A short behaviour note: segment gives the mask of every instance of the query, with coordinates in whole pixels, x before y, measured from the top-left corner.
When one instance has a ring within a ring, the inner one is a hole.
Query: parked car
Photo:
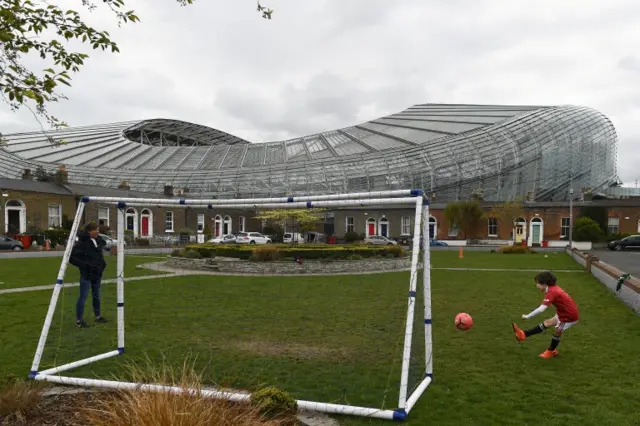
[[[640,235],[634,235],[626,237],[620,240],[615,240],[608,243],[608,248],[611,250],[619,251],[627,249],[640,249]]]
[[[271,238],[267,237],[260,233],[256,232],[239,232],[236,238],[236,244],[269,244],[272,242]]]
[[[299,233],[285,233],[283,236],[283,243],[304,243],[305,241],[304,237]]]
[[[0,250],[9,250],[18,251],[23,250],[24,246],[23,246],[22,242],[6,236],[2,235],[0,235]]]
[[[448,243],[444,242],[445,241],[434,240],[430,240],[430,246],[448,246]]]
[[[365,245],[366,244],[375,245],[397,245],[399,244],[395,241],[383,236],[367,236],[364,240]]]
[[[218,244],[223,244],[236,243],[236,236],[232,234],[225,234],[227,235],[222,235],[208,240],[207,242],[209,243]]]

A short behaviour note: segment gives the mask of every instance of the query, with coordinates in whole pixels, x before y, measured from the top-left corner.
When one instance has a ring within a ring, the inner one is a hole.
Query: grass
[[[27,287],[41,285],[54,284],[61,264],[62,257],[43,257],[41,258],[32,258],[0,259],[0,289]],[[147,256],[136,256],[132,255],[126,257],[124,273],[126,277],[131,277],[158,274],[156,272],[144,269],[135,269],[140,264],[161,261],[161,259],[154,259]],[[105,259],[107,263],[107,267],[103,275],[103,279],[111,279],[116,278],[116,256],[105,255]],[[78,282],[80,277],[78,269],[74,265],[69,265],[66,271],[64,282]]]
[[[182,365],[186,357],[195,356],[196,369],[206,382],[251,389],[263,384],[279,386],[297,398],[393,408],[396,404],[409,273],[400,272],[365,276],[313,277],[182,277],[128,283],[126,288],[127,348],[126,356],[102,361],[67,373],[84,377],[126,378],[130,363],[143,363],[147,357],[159,364]],[[639,411],[637,354],[640,335],[640,319],[591,276],[580,272],[558,273],[559,284],[573,296],[581,310],[581,322],[565,334],[559,347],[561,357],[544,361],[536,356],[550,344],[550,332],[519,344],[513,337],[510,325],[513,320],[528,328],[543,318],[525,321],[518,318],[539,305],[542,297],[533,284],[534,272],[432,271],[432,296],[434,332],[434,381],[414,408],[406,424],[469,425],[517,425],[528,424],[633,425]],[[0,376],[27,375],[50,296],[48,292],[0,295],[0,360]],[[81,331],[72,327],[72,306],[78,289],[64,289],[45,351],[44,364],[68,362],[115,349],[115,322]],[[564,254],[506,255],[468,251],[460,261],[456,252],[433,252],[433,266],[521,269],[576,269],[572,260]],[[454,315],[463,311],[473,315],[475,328],[462,333],[453,327]],[[104,298],[109,318],[115,318],[115,286],[104,286]],[[416,337],[412,378],[420,376],[421,340]],[[391,422],[340,417],[343,425],[387,424]],[[420,323],[421,312],[418,308],[416,324]]]

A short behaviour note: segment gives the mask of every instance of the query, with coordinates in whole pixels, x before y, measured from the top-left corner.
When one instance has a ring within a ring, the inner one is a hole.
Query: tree
[[[604,239],[604,233],[602,229],[596,221],[588,217],[580,217],[575,221],[573,233],[573,239],[576,241],[582,241],[599,242]]]
[[[463,233],[463,237],[466,239],[471,237],[477,228],[480,221],[484,216],[484,212],[480,204],[476,199],[471,201],[467,201],[451,203],[446,206],[444,213],[450,227],[456,226]]]
[[[500,204],[494,205],[490,211],[487,215],[487,217],[496,218],[499,223],[508,223],[514,225],[517,218],[524,217],[524,208],[522,204],[517,200],[512,202],[505,202]]]
[[[46,1],[30,0],[0,0],[0,93],[12,110],[16,111],[23,107],[28,108],[36,118],[43,117],[55,129],[67,124],[48,113],[48,105],[61,99],[67,99],[58,89],[60,84],[71,86],[71,72],[78,72],[89,55],[85,53],[69,51],[65,45],[73,39],[90,46],[92,50],[109,50],[114,53],[120,52],[118,46],[107,31],[100,31],[84,23],[76,10],[64,10]],[[101,0],[115,14],[119,25],[141,21],[133,10],[126,10],[125,0]],[[25,65],[24,60],[26,56],[36,54],[51,65],[39,73]],[[271,19],[272,10],[262,6],[258,3],[258,9],[264,19]],[[97,7],[91,0],[81,0],[82,6],[93,12]],[[195,0],[175,0],[182,6],[191,5]],[[50,137],[48,142],[59,143]],[[35,104],[35,111],[31,108],[30,103]]]
[[[275,210],[266,210],[257,214],[254,218],[266,221],[277,227],[283,226],[286,228],[293,228],[297,232],[315,231],[317,223],[324,218],[324,209],[277,209]]]

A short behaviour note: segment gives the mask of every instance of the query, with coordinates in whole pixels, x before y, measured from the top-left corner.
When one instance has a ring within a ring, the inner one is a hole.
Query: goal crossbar
[[[404,420],[433,380],[433,349],[432,340],[429,217],[428,200],[421,190],[398,190],[365,193],[320,195],[300,197],[210,200],[196,199],[155,199],[84,196],[78,206],[68,241],[74,241],[77,234],[86,204],[90,202],[97,202],[117,205],[117,348],[105,353],[40,371],[39,368],[48,334],[61,290],[64,286],[64,277],[73,244],[67,244],[62,260],[30,371],[29,377],[35,380],[68,385],[115,389],[142,390],[160,392],[196,392],[197,390],[159,384],[145,384],[63,376],[58,374],[125,353],[124,290],[124,247],[125,209],[130,206],[155,206],[162,207],[250,209],[311,208],[352,208],[362,206],[404,205],[415,207],[409,290],[398,403],[398,409],[392,410],[301,400],[296,400],[300,409],[330,413],[396,420]],[[421,248],[423,257],[425,373],[420,383],[409,393],[408,384],[417,290],[419,256]],[[233,401],[247,401],[251,394],[208,389],[197,391],[202,396]]]

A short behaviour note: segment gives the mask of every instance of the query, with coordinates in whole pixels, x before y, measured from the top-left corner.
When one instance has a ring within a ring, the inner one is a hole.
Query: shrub
[[[203,257],[201,253],[199,252],[200,251],[187,249],[184,254],[184,257],[190,259],[200,259]]]
[[[251,405],[259,410],[260,413],[266,418],[279,418],[292,416],[297,410],[297,402],[291,395],[286,392],[282,391],[275,387],[267,387],[258,390],[251,395]]]
[[[182,250],[178,249],[174,249],[173,251],[172,249],[171,256],[174,257],[182,257],[183,255],[183,254]]]
[[[34,408],[40,400],[43,387],[42,383],[27,382],[15,380],[11,380],[0,388],[0,422],[6,421],[9,425],[14,421],[20,424],[25,422],[26,412]]]
[[[347,232],[346,234],[345,232],[344,238],[345,242],[350,243],[352,243],[359,240],[359,234],[355,232]]]
[[[500,248],[500,253],[509,254],[525,254],[529,253],[529,251],[528,247],[520,245],[515,245],[511,246],[504,246]]]
[[[279,249],[273,245],[267,244],[269,245],[259,246],[253,249],[253,256],[256,260],[261,261],[275,261],[281,258]]]
[[[597,242],[602,241],[605,235],[602,229],[597,222],[592,219],[588,217],[580,217],[575,221],[573,233],[573,240],[583,242],[581,241]]]
[[[142,246],[149,246],[150,244],[150,240],[146,238],[136,238],[135,241],[135,245]]]

